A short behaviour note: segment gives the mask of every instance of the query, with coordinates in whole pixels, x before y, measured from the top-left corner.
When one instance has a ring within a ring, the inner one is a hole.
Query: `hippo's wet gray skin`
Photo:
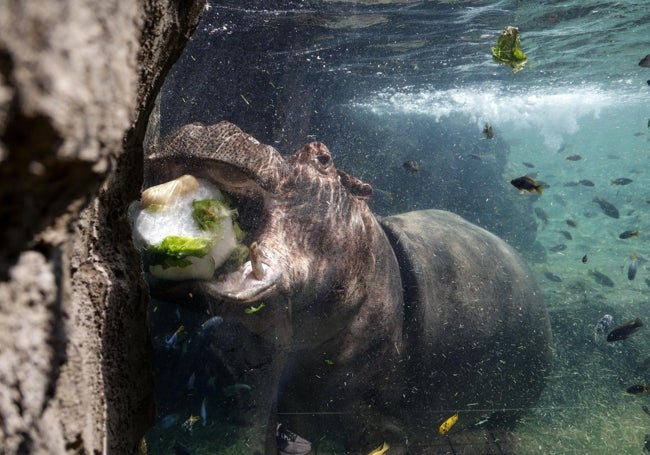
[[[238,381],[252,386],[251,393],[241,400],[241,417],[246,427],[243,437],[253,452],[276,455],[275,421],[286,421],[294,413],[336,413],[349,450],[368,451],[387,440],[394,454],[408,441],[435,437],[438,424],[458,410],[460,428],[482,419],[489,410],[521,410],[536,402],[550,368],[550,331],[545,306],[529,269],[509,246],[493,235],[448,212],[430,210],[407,213],[378,220],[364,202],[371,194],[371,187],[335,168],[326,145],[311,142],[287,159],[225,121],[213,126],[186,125],[168,138],[148,159],[149,186],[187,174],[208,179],[235,199],[242,227],[249,233],[244,243],[257,242],[264,275],[255,277],[250,261],[221,280],[152,284],[153,295],[185,305],[209,305],[212,312],[240,326],[239,336],[260,351],[232,349],[228,364],[239,373]],[[289,429],[313,441],[323,435],[313,418],[298,417],[288,424]],[[262,302],[266,305],[254,314],[245,314],[244,309]]]

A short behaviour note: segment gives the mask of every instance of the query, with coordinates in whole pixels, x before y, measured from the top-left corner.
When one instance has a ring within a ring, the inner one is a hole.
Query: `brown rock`
[[[131,453],[152,421],[154,412],[151,356],[146,323],[147,292],[141,276],[138,256],[132,248],[126,214],[127,203],[136,198],[142,182],[142,143],[150,113],[166,72],[177,58],[197,22],[203,7],[202,1],[180,2],[125,2],[118,0],[69,0],[62,2],[24,0],[5,2],[0,15],[0,257],[0,423],[1,453]]]

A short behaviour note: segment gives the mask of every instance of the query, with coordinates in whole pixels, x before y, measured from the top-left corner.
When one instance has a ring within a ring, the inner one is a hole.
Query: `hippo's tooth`
[[[259,248],[257,242],[253,242],[250,246],[250,259],[253,277],[258,280],[263,280],[264,276],[264,271],[261,260],[260,255]]]

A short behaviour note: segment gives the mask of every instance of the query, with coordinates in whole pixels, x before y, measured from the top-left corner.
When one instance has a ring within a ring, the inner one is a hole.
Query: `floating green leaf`
[[[264,303],[261,303],[259,306],[255,307],[252,306],[244,310],[246,314],[252,314],[256,313],[266,306],[265,305]]]
[[[506,64],[512,67],[514,73],[521,71],[527,62],[527,58],[525,54],[520,48],[521,44],[520,38],[517,27],[508,26],[501,34],[498,39],[497,46],[491,48],[494,60],[498,62]]]

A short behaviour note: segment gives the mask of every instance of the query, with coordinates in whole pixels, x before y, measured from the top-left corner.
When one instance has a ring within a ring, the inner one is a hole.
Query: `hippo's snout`
[[[154,184],[174,179],[184,174],[207,180],[228,196],[232,207],[236,210],[237,222],[246,234],[242,242],[246,246],[253,247],[249,258],[237,270],[226,273],[218,269],[213,280],[200,282],[196,281],[176,283],[156,283],[151,292],[166,298],[203,292],[220,301],[246,303],[257,301],[273,293],[281,275],[278,259],[274,247],[262,238],[268,224],[269,212],[268,207],[272,198],[287,171],[287,164],[280,154],[272,147],[262,144],[230,123],[222,122],[211,126],[193,124],[184,126],[161,144],[147,160],[148,168],[148,181]]]

